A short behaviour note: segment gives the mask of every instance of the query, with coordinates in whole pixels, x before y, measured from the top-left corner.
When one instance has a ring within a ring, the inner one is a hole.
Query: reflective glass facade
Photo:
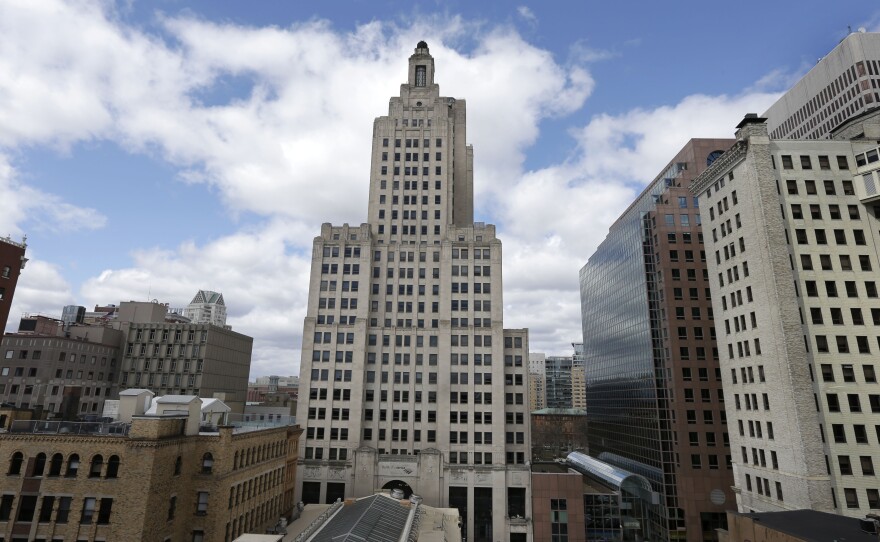
[[[658,360],[659,370],[655,370],[650,319],[648,278],[645,260],[653,261],[650,232],[645,231],[645,221],[655,202],[666,189],[665,183],[653,183],[612,226],[607,237],[580,272],[580,282],[586,375],[587,407],[590,419],[588,440],[590,453],[594,456],[607,451],[635,460],[647,467],[641,471],[661,493],[663,485],[660,401],[665,391],[663,360]],[[666,517],[656,517],[654,532],[666,533],[668,529]]]
[[[647,478],[661,499],[661,505],[651,517],[652,532],[662,540],[705,540],[699,525],[700,512],[719,505],[708,504],[710,491],[717,488],[731,501],[728,441],[712,317],[711,295],[708,286],[698,203],[687,190],[688,181],[705,168],[712,150],[728,148],[731,140],[692,140],[610,228],[608,235],[580,272],[580,277],[590,455]]]

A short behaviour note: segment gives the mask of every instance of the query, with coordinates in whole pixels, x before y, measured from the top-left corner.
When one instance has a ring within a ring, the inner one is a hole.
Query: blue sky
[[[476,149],[477,216],[498,226],[505,248],[505,324],[532,329],[531,350],[565,354],[580,336],[577,272],[620,212],[689,137],[729,137],[742,114],[761,111],[846,35],[848,27],[878,30],[880,11],[863,2],[743,2],[713,6],[702,2],[241,2],[237,1],[67,2],[13,0],[0,6],[0,234],[28,235],[30,263],[24,273],[7,330],[15,329],[20,312],[60,313],[61,306],[154,298],[182,307],[200,287],[224,291],[233,327],[256,338],[252,374],[296,374],[307,287],[309,246],[322,221],[359,223],[364,220],[372,118],[386,113],[387,101],[405,78],[406,60],[417,40],[426,38],[435,57],[441,93],[469,100],[469,136]]]

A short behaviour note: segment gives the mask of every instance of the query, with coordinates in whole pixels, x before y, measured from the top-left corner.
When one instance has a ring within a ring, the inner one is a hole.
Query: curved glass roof
[[[651,491],[651,487],[650,482],[642,476],[614,466],[582,453],[578,452],[570,452],[567,457],[567,462],[581,472],[591,475],[604,482],[614,488],[620,489],[624,487],[624,484],[631,484],[635,485],[637,489]]]

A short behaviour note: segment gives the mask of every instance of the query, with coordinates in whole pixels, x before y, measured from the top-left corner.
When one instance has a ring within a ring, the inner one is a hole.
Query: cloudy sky
[[[760,112],[853,28],[880,29],[880,9],[868,2],[743,2],[713,5],[702,2],[440,2],[344,1],[310,2],[208,0],[102,1],[3,0],[0,4],[0,235],[27,236],[30,261],[21,277],[7,331],[15,330],[21,312],[59,315],[62,305],[156,299],[183,307],[200,288],[224,292],[231,326],[255,338],[251,376],[298,373],[311,244],[322,222],[360,224],[366,217],[372,119],[387,113],[388,100],[406,79],[407,59],[419,39],[429,42],[442,95],[468,99],[468,136],[474,145],[477,219],[497,224],[504,247],[505,327],[530,327],[532,350],[565,355],[581,334],[577,272],[604,237],[611,222],[690,137],[729,137],[745,112]]]

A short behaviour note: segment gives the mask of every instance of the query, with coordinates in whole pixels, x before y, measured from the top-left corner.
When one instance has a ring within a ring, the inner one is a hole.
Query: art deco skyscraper
[[[298,411],[306,430],[299,494],[304,502],[331,502],[344,497],[360,497],[384,488],[398,488],[421,495],[427,505],[459,508],[468,540],[528,540],[529,430],[527,387],[528,331],[502,329],[501,245],[493,226],[473,221],[473,150],[466,142],[466,102],[441,96],[434,80],[434,61],[425,42],[420,42],[409,60],[408,80],[390,101],[389,114],[374,120],[368,222],[358,227],[325,225],[314,242],[308,310],[304,326]]]

